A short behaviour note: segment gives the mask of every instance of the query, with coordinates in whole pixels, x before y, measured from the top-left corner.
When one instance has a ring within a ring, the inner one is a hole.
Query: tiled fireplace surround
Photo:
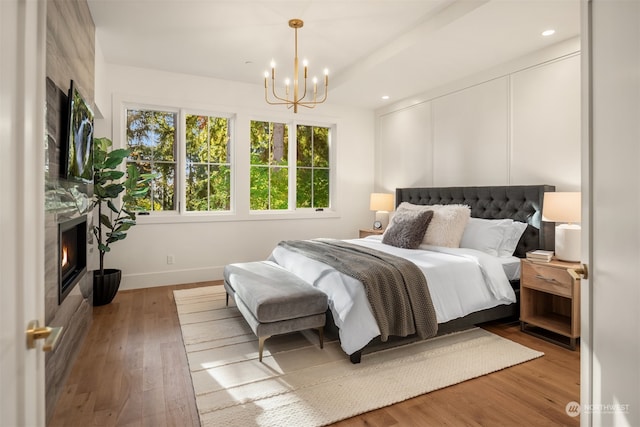
[[[89,231],[93,216],[88,210],[92,186],[83,183],[67,181],[60,176],[60,159],[62,139],[65,133],[62,129],[65,121],[67,96],[64,91],[56,86],[51,79],[47,79],[47,135],[45,173],[45,321],[48,326],[63,326],[63,333],[54,351],[47,353],[45,360],[47,420],[53,413],[56,401],[62,393],[65,381],[91,324],[93,288],[92,279],[92,236]],[[59,289],[61,254],[59,249],[60,239],[59,225],[79,220],[86,215],[87,221],[84,250],[87,267],[79,276],[77,281],[59,305]]]
[[[45,321],[48,326],[63,326],[63,332],[54,351],[47,353],[45,359],[46,420],[50,420],[54,412],[56,403],[63,393],[63,387],[91,324],[93,310],[92,303],[93,295],[92,272],[98,262],[91,239],[90,226],[93,222],[93,214],[87,212],[93,185],[68,181],[60,176],[60,149],[65,133],[67,93],[72,79],[87,101],[95,107],[95,26],[86,0],[71,1],[65,0],[46,0],[46,77],[46,106],[45,173],[45,304]],[[60,258],[58,224],[80,217],[87,213],[87,269],[62,302],[58,304],[58,287]]]

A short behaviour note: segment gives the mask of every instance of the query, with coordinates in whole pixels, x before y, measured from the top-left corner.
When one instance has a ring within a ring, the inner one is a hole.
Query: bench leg
[[[318,329],[319,337],[320,348],[323,349],[323,344],[324,338],[323,327],[319,327]]]
[[[262,362],[263,352],[264,344],[267,339],[271,337],[269,336],[265,336],[263,337],[259,337],[259,361]]]

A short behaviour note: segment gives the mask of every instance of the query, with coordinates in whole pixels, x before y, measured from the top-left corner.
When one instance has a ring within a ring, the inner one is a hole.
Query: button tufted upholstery
[[[544,249],[553,250],[555,235],[554,223],[542,222],[542,204],[544,192],[555,191],[555,186],[547,185],[524,185],[522,186],[492,186],[400,188],[396,189],[396,206],[403,202],[421,205],[446,204],[462,204],[470,206],[472,217],[488,219],[501,219],[508,218],[527,223],[528,226],[519,242],[514,255],[524,258],[527,251],[535,249]]]

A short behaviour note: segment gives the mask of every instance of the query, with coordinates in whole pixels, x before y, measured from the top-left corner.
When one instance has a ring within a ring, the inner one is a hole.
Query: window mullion
[[[288,159],[289,169],[288,173],[289,181],[288,180],[289,210],[293,211],[297,209],[297,122],[292,122],[288,129],[289,133],[288,138],[289,142],[288,147]]]
[[[184,109],[180,109],[178,114],[179,118],[176,128],[176,139],[177,143],[176,156],[176,174],[175,181],[177,185],[174,186],[174,196],[178,202],[177,210],[180,215],[186,212],[186,188],[187,184],[186,165],[186,113]]]
[[[314,157],[314,150],[315,146],[314,135],[315,137],[314,126],[311,129],[311,165],[310,163],[311,171],[311,180],[310,184],[311,188],[311,207],[314,208],[315,206],[315,199],[314,176],[315,172]]]
[[[212,166],[211,161],[212,157],[211,148],[211,117],[208,117],[207,120],[207,155],[206,163],[207,169],[207,184],[206,182],[207,190],[207,211],[211,211],[211,200],[212,196],[211,191],[211,180]]]

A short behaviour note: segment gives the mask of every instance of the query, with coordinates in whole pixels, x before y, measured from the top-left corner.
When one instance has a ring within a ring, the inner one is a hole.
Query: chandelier
[[[290,19],[288,25],[295,30],[295,41],[294,62],[293,83],[292,94],[291,91],[291,82],[289,78],[285,79],[285,92],[284,97],[280,96],[276,93],[276,85],[275,81],[276,77],[275,62],[271,61],[271,89],[274,100],[269,100],[269,72],[265,71],[264,76],[265,100],[268,104],[275,105],[285,105],[289,108],[293,108],[294,113],[298,113],[298,106],[309,108],[314,108],[317,104],[321,104],[327,99],[328,87],[328,69],[324,69],[324,94],[322,99],[318,100],[318,81],[316,77],[313,78],[313,93],[307,98],[308,61],[303,61],[303,74],[304,84],[300,88],[299,81],[298,39],[298,29],[303,27],[303,21],[299,19]]]

